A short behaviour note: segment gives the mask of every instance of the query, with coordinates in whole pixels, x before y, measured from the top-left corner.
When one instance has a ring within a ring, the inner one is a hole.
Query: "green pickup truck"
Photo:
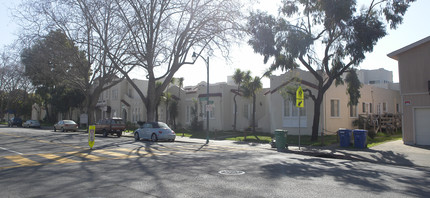
[[[103,134],[103,137],[107,137],[110,134],[114,135],[115,134],[119,137],[121,137],[123,131],[125,130],[126,126],[122,118],[114,117],[113,118],[103,119],[96,123],[96,127],[95,132],[97,134]]]

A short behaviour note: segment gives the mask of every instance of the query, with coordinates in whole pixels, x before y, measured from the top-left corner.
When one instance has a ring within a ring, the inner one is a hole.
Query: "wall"
[[[413,109],[419,107],[430,107],[430,97],[428,89],[428,81],[430,81],[430,42],[428,42],[410,49],[398,55],[399,74],[400,88],[402,97],[403,119],[403,141],[407,144],[416,144],[413,118],[414,114]],[[408,104],[404,103],[408,101]]]

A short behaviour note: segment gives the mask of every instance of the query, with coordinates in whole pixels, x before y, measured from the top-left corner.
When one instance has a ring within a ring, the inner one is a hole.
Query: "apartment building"
[[[406,46],[391,53],[388,56],[398,61],[400,89],[402,103],[402,124],[403,140],[405,144],[430,145],[430,55],[430,36]]]

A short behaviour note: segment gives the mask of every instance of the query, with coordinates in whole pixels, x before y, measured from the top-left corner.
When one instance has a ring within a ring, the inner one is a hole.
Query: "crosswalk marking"
[[[180,154],[187,154],[196,153],[200,151],[207,152],[223,152],[229,150],[248,150],[250,149],[245,149],[222,146],[211,147],[207,146],[182,146],[168,147],[160,145],[161,146],[130,148],[121,148],[85,150],[70,152],[50,153],[28,154],[24,155],[4,156],[0,158],[6,159],[16,164],[11,166],[5,166],[7,163],[2,166],[0,162],[0,170],[28,166],[37,166],[53,164],[79,163],[91,161],[97,161],[119,159],[160,156]],[[42,161],[40,157],[50,160],[52,162]],[[33,156],[39,156],[37,157],[31,157]]]
[[[90,161],[96,161],[107,160],[108,158],[101,157],[94,155],[92,155],[88,153],[72,152],[66,152],[66,154],[72,155],[83,158],[88,159]]]
[[[54,160],[59,163],[77,163],[82,161],[78,161],[76,160],[70,159],[66,157],[61,156],[53,154],[38,154],[39,156],[52,160]]]
[[[8,159],[14,162],[23,166],[36,166],[41,165],[41,163],[34,161],[24,157],[21,155],[17,155],[13,156],[5,156],[4,158]]]
[[[95,150],[91,152],[95,153],[104,154],[120,158],[138,157],[139,156],[134,156],[126,154],[120,153],[104,150]]]

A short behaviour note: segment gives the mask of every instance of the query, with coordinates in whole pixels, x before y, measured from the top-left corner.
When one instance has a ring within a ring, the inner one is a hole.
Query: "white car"
[[[41,126],[39,122],[40,121],[34,120],[28,120],[22,124],[22,127],[33,128],[40,128]]]
[[[168,125],[162,122],[148,122],[146,123],[145,123],[139,128],[134,132],[134,137],[137,142],[141,139],[146,139],[151,140],[155,142],[159,140],[175,141],[176,135],[174,131],[168,127]]]

